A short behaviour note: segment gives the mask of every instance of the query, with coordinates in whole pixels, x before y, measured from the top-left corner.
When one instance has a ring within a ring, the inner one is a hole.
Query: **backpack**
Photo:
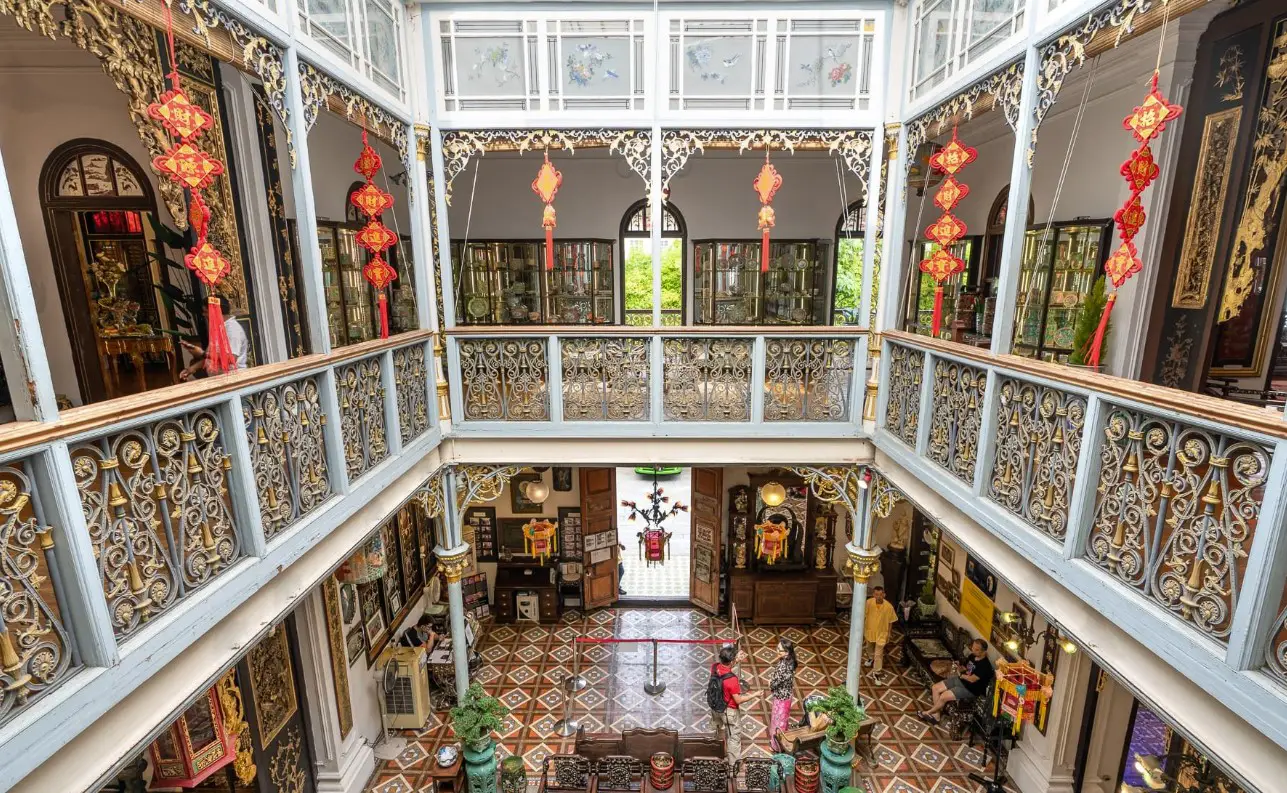
[[[724,713],[727,708],[727,702],[724,696],[723,682],[728,679],[734,677],[732,672],[721,675],[716,674],[717,665],[713,664],[707,685],[707,704],[714,713]]]

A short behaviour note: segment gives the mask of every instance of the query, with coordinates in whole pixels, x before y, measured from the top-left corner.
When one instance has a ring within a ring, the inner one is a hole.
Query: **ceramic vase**
[[[495,743],[489,739],[485,744],[478,744],[462,747],[470,793],[497,793],[497,764]]]
[[[527,786],[527,778],[525,762],[522,757],[510,756],[500,762],[500,787],[501,793],[525,793]]]
[[[838,793],[843,788],[850,786],[852,777],[851,764],[854,754],[854,748],[848,744],[836,745],[832,740],[825,740],[822,745],[821,778],[822,793]]]
[[[651,787],[655,790],[668,790],[672,787],[674,772],[674,759],[669,753],[659,752],[652,755],[650,762],[650,777]]]
[[[794,772],[795,786],[796,793],[819,793],[820,781],[820,768],[818,762],[813,756],[797,756]]]

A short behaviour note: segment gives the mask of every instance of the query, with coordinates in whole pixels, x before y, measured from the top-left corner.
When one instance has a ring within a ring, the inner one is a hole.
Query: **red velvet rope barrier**
[[[634,643],[642,643],[653,642],[669,644],[729,644],[735,640],[725,639],[704,639],[698,640],[672,639],[622,638],[609,638],[575,637],[573,642],[578,643],[601,644]]]

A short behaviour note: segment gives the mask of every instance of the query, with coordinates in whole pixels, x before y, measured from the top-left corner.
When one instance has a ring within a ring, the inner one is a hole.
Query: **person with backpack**
[[[712,665],[707,688],[707,702],[711,710],[712,722],[716,730],[723,731],[726,736],[726,758],[731,768],[741,756],[741,705],[758,697],[758,692],[744,692],[740,681],[732,669],[739,659],[738,646],[729,644],[722,646],[718,655],[718,662]]]

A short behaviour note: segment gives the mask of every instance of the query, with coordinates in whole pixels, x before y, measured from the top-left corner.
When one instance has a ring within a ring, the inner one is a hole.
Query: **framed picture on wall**
[[[339,588],[339,596],[341,607],[342,624],[348,626],[354,622],[357,612],[357,594],[355,586],[351,583],[342,583]]]
[[[372,660],[383,647],[387,631],[382,611],[378,610],[366,621],[364,628],[368,650],[368,660]]]
[[[553,467],[553,490],[560,492],[568,492],[572,490],[572,485],[573,479],[571,467]]]
[[[955,609],[959,612],[961,607],[961,589],[958,583],[958,585],[950,587],[945,594],[948,601],[952,606]]]
[[[940,566],[950,569],[954,568],[955,558],[955,548],[945,540],[940,541],[938,550]]]
[[[539,515],[542,511],[542,504],[529,500],[526,495],[526,486],[531,483],[541,481],[541,474],[519,474],[514,476],[510,482],[511,509],[514,514],[532,514]]]
[[[354,625],[348,633],[346,637],[346,647],[347,663],[350,665],[354,664],[362,654],[365,645],[362,625]]]

